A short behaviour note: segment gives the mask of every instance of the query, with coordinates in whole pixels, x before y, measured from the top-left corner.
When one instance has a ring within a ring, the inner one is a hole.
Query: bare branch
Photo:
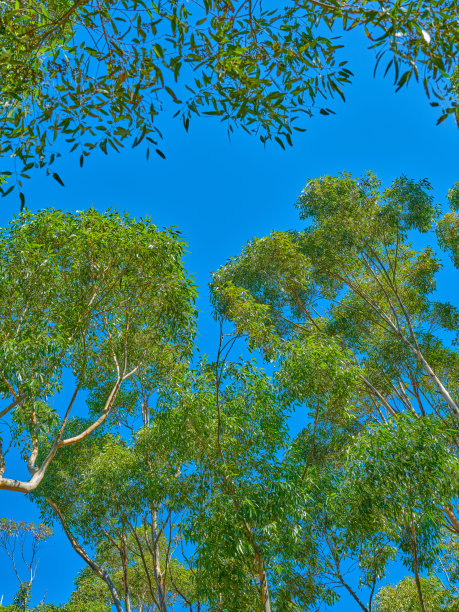
[[[32,442],[32,450],[28,460],[28,464],[27,465],[29,473],[33,475],[39,470],[35,465],[36,460],[38,456],[39,451],[39,447],[37,433],[37,421],[36,412],[34,408],[32,411],[32,424],[34,428],[34,431],[31,436]]]
[[[14,402],[10,404],[0,412],[0,419],[4,416],[23,401],[25,400],[27,396],[26,394],[18,395]]]
[[[106,419],[110,413],[122,383],[123,377],[118,378],[107,400],[102,413],[100,417],[82,432],[74,437],[59,441],[58,442],[58,447],[62,447],[74,444],[81,441],[88,436],[100,426]]]

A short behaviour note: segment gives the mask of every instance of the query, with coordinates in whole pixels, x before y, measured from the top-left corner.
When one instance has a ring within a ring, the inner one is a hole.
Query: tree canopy
[[[184,244],[176,230],[159,230],[148,220],[138,222],[115,212],[102,215],[94,210],[73,214],[47,210],[35,214],[22,214],[2,232],[0,250],[2,294],[1,301],[1,360],[0,391],[6,402],[0,415],[9,418],[10,441],[7,449],[2,445],[0,489],[30,492],[38,486],[59,448],[77,444],[103,425],[130,378],[141,369],[154,389],[178,372],[191,353],[195,317],[195,289],[182,264]],[[28,480],[5,477],[5,456],[12,444],[18,447],[30,475]],[[80,398],[87,407],[86,420],[81,420]],[[60,412],[62,403],[55,400],[58,395],[65,398],[66,408]]]
[[[458,305],[442,300],[435,283],[446,255],[459,268],[459,183],[448,192],[448,211],[435,202],[429,181],[400,176],[386,187],[372,171],[359,178],[345,173],[310,178],[296,202],[302,228],[253,239],[214,273],[210,287],[211,306],[220,331],[213,356],[199,355],[195,341],[197,291],[184,264],[185,242],[176,228],[160,229],[148,218],[138,220],[114,210],[22,212],[0,234],[0,489],[29,494],[44,523],[0,519],[0,551],[8,556],[19,586],[5,612],[108,612],[171,612],[177,605],[192,612],[302,612],[331,609],[345,592],[357,611],[453,612],[459,609],[458,431],[459,417]],[[67,147],[83,162],[92,152],[141,146],[164,157],[161,117],[170,110],[187,131],[194,116],[210,115],[224,124],[229,133],[238,128],[285,148],[313,115],[335,113],[333,98],[344,99],[353,76],[346,48],[356,32],[366,39],[377,70],[393,77],[395,91],[418,80],[442,121],[458,112],[458,7],[450,0],[430,2],[406,0],[288,0],[285,5],[257,0],[150,1],[146,0],[18,0],[0,3],[0,152],[10,165],[0,172],[0,191],[5,196],[18,186],[22,210],[25,204],[23,182],[39,167],[64,184],[53,164]],[[38,546],[52,535],[52,526],[59,526],[85,565],[67,602],[57,605],[37,599],[35,580]],[[405,567],[405,575],[395,585],[386,582],[395,562]]]
[[[283,5],[255,0],[205,0],[193,3],[171,0],[156,3],[148,0],[45,0],[41,3],[19,0],[0,6],[0,95],[1,155],[13,158],[14,165],[3,167],[3,178],[10,177],[1,190],[4,195],[21,186],[33,168],[43,168],[59,182],[63,181],[51,165],[66,147],[78,154],[81,165],[94,149],[119,151],[128,142],[135,146],[145,143],[147,156],[151,150],[164,157],[160,116],[171,108],[187,130],[193,115],[212,115],[225,123],[229,132],[238,126],[265,142],[274,139],[282,146],[292,144],[293,132],[305,130],[305,116],[334,113],[332,98],[343,98],[353,75],[345,47],[354,28],[367,38],[370,52],[374,54],[376,68],[392,76],[396,91],[415,79],[422,84],[432,105],[440,107],[440,121],[457,112],[457,5],[451,0],[424,1],[402,0],[340,1],[290,0]]]
[[[276,232],[248,244],[240,254],[215,273],[211,287],[215,312],[233,323],[238,334],[247,335],[252,349],[259,349],[265,358],[278,364],[276,376],[288,400],[307,405],[314,430],[305,437],[309,444],[308,461],[313,458],[322,430],[347,431],[352,423],[355,432],[341,457],[325,468],[340,473],[326,503],[330,511],[338,501],[331,526],[333,535],[324,535],[335,566],[335,577],[343,583],[337,559],[349,547],[356,552],[364,542],[378,541],[383,557],[379,577],[392,554],[390,546],[397,545],[397,554],[414,574],[420,609],[428,609],[423,601],[420,571],[433,568],[446,529],[457,535],[459,524],[454,509],[457,492],[457,429],[458,425],[456,353],[449,339],[457,332],[458,312],[454,305],[432,299],[436,275],[442,264],[431,246],[415,250],[410,241],[414,232],[426,233],[436,229],[440,242],[456,263],[457,229],[455,206],[456,187],[448,193],[452,211],[440,218],[427,181],[416,182],[401,176],[384,190],[376,176],[370,173],[358,180],[347,174],[310,180],[296,203],[306,226],[303,232]]]
[[[293,612],[331,608],[345,591],[357,610],[384,612],[389,609],[454,612],[458,606],[458,384],[456,338],[459,321],[457,306],[437,299],[434,282],[442,264],[433,236],[457,267],[457,184],[449,192],[450,211],[442,215],[427,180],[396,179],[386,188],[373,172],[357,178],[347,173],[309,180],[296,204],[305,228],[253,240],[213,275],[211,298],[220,329],[215,360],[194,353],[195,289],[182,264],[184,242],[175,230],[160,230],[147,219],[139,222],[117,212],[68,214],[50,210],[21,214],[2,234],[3,413],[11,444],[20,450],[32,477],[22,481],[3,477],[0,483],[7,490],[30,492],[46,524],[61,525],[73,549],[85,562],[69,601],[56,608],[44,602],[37,610],[102,612],[113,604],[118,612],[171,611],[176,604],[192,611]],[[29,610],[31,580],[22,580],[12,610]],[[383,583],[395,561],[405,566],[408,575],[395,585]],[[245,340],[253,356],[234,357],[235,346]],[[417,247],[416,235],[432,236],[429,246]],[[293,413],[302,426],[294,435],[289,428]],[[17,532],[4,523],[8,538]]]

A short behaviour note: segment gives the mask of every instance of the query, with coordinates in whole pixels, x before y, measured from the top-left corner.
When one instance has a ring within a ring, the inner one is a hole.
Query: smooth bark
[[[56,513],[67,537],[75,551],[91,568],[95,574],[101,578],[106,583],[111,595],[117,612],[124,612],[119,596],[107,570],[95,562],[89,555],[82,545],[78,541],[72,533],[66,523],[61,511],[55,503],[50,499],[46,498],[49,503]]]
[[[258,545],[254,546],[258,569],[258,573],[260,585],[261,596],[263,607],[263,612],[271,612],[270,598],[268,586],[267,577],[264,567],[263,559]]]
[[[102,424],[110,413],[119,391],[121,384],[126,377],[119,376],[112,390],[107,399],[101,416],[89,427],[77,436],[68,439],[62,440],[62,436],[71,410],[78,392],[79,388],[76,388],[61,424],[60,430],[49,452],[40,467],[36,468],[33,461],[33,475],[29,481],[22,481],[6,478],[2,476],[0,479],[0,490],[6,490],[27,493],[31,492],[37,488],[43,479],[47,469],[54,458],[59,448],[65,446],[72,445],[79,442],[85,438]],[[3,456],[0,460],[0,468],[4,469],[1,463]]]
[[[127,538],[124,532],[122,536],[121,547],[120,551],[121,553],[121,557],[123,573],[124,599],[126,612],[131,612],[130,597],[129,586],[128,563],[128,559]]]
[[[448,518],[450,523],[451,530],[453,530],[458,536],[459,534],[459,521],[454,512],[450,507],[445,506],[443,509],[444,512]]]
[[[165,583],[164,577],[161,570],[159,544],[160,533],[158,533],[157,520],[157,512],[154,510],[151,511],[151,521],[150,525],[152,542],[153,564],[154,574],[158,596],[159,606],[159,612],[168,612],[167,604],[166,600]]]
[[[415,526],[413,518],[413,512],[411,509],[411,544],[413,564],[414,573],[415,577],[415,581],[419,600],[422,612],[426,612],[423,596],[419,573],[418,556],[417,551],[417,547]]]

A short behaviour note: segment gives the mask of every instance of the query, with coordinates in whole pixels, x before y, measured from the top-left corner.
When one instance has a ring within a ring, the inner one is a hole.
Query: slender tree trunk
[[[112,597],[115,608],[117,612],[124,612],[119,596],[107,570],[99,565],[92,559],[84,548],[70,531],[59,508],[53,501],[48,498],[46,498],[48,502],[52,507],[56,513],[67,537],[69,540],[73,548],[91,568],[95,574],[105,581]]]
[[[240,505],[237,499],[237,487],[233,479],[229,476],[226,462],[221,444],[221,437],[222,433],[221,422],[220,388],[221,378],[220,368],[223,368],[228,353],[221,360],[222,354],[223,331],[222,322],[220,319],[220,337],[215,374],[217,417],[217,424],[218,422],[216,445],[220,459],[224,469],[224,480],[228,489],[226,492],[230,497],[237,512],[240,512]],[[270,598],[266,573],[263,560],[261,548],[257,542],[250,526],[246,520],[242,519],[242,525],[248,537],[254,553],[258,569],[258,575],[260,586],[261,598],[264,612],[271,612]]]
[[[350,586],[350,585],[345,582],[340,573],[338,576],[339,580],[356,602],[359,606],[364,612],[369,612],[370,609],[366,607],[355,592]]]
[[[263,607],[264,612],[271,612],[270,598],[266,573],[264,567],[263,559],[258,545],[256,543],[254,547],[255,551],[255,554],[258,567],[258,573],[260,586],[261,596]]]
[[[165,588],[165,581],[161,571],[160,560],[159,542],[157,522],[157,512],[151,508],[151,533],[153,552],[154,575],[157,588],[159,604],[159,612],[168,612],[167,607]]]
[[[260,578],[260,582],[262,598],[263,608],[264,612],[271,612],[270,598],[269,593],[267,579],[265,572],[263,568]]]
[[[457,535],[458,533],[459,535],[459,521],[454,512],[452,508],[446,506],[442,508],[444,512],[448,518],[450,522],[451,529],[453,529]]]
[[[127,541],[125,533],[123,533],[122,538],[121,559],[122,563],[123,575],[124,595],[124,599],[126,612],[131,612],[130,598],[129,587],[128,562]]]
[[[137,543],[138,547],[139,554],[141,558],[147,580],[148,585],[148,589],[155,606],[158,607],[157,598],[156,600],[157,595],[153,588],[150,574],[145,556],[141,542],[136,532],[135,526],[131,526],[132,532]]]
[[[374,554],[374,566],[373,564],[374,569],[373,580],[369,598],[368,605],[368,612],[372,612],[372,607],[373,599],[375,591],[377,579],[376,566],[376,551]]]
[[[159,612],[168,612],[165,589],[165,581],[161,571],[159,547],[159,541],[157,525],[157,512],[151,507],[151,520],[150,524],[152,543],[153,566],[158,598],[159,604]],[[150,421],[148,402],[146,400],[142,405],[142,419],[145,428],[149,425]],[[148,461],[149,470],[152,471],[152,466],[150,461]]]
[[[451,396],[449,392],[438,377],[422,354],[419,350],[414,349],[416,355],[423,366],[428,375],[436,386],[439,392],[442,396],[446,402],[448,406],[454,414],[457,420],[459,420],[459,409],[456,403]]]
[[[356,593],[351,587],[344,579],[341,572],[340,567],[340,560],[335,556],[335,552],[331,548],[329,543],[329,547],[331,552],[335,563],[336,571],[336,575],[340,583],[345,587],[348,592],[363,611],[364,612],[369,612],[369,610],[360,599]],[[374,591],[374,585],[373,588]]]
[[[426,612],[423,597],[419,573],[418,559],[416,538],[414,521],[413,518],[413,512],[411,509],[411,545],[412,551],[413,565],[415,577],[415,581],[422,612]]]

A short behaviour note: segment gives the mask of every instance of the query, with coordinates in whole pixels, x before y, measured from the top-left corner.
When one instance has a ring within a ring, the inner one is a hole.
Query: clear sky
[[[189,271],[194,274],[200,297],[199,346],[202,352],[215,355],[218,333],[210,315],[207,287],[212,272],[228,258],[237,254],[248,240],[265,235],[272,230],[300,227],[294,206],[296,198],[309,178],[325,174],[335,174],[345,170],[358,175],[370,169],[378,173],[386,184],[401,173],[413,178],[427,177],[433,184],[438,201],[444,203],[447,189],[459,178],[456,155],[459,132],[452,119],[436,127],[436,110],[430,108],[422,87],[412,84],[408,90],[395,94],[391,79],[373,78],[374,56],[365,50],[365,42],[354,36],[352,44],[342,55],[352,60],[351,67],[357,76],[346,92],[346,104],[337,100],[334,107],[338,114],[328,117],[318,116],[309,121],[307,132],[296,134],[293,147],[284,151],[276,144],[263,145],[255,138],[238,131],[228,140],[225,127],[213,118],[195,119],[186,134],[179,122],[162,118],[160,126],[165,138],[163,149],[168,159],[151,156],[147,163],[142,147],[106,157],[99,152],[86,159],[84,169],[79,169],[77,155],[64,155],[55,166],[65,183],[65,189],[49,178],[37,176],[25,186],[28,208],[34,211],[47,206],[73,211],[93,206],[102,211],[113,206],[138,218],[148,215],[160,226],[177,226],[188,240],[189,250],[186,260]],[[34,589],[36,602],[46,594],[46,601],[57,603],[68,599],[76,572],[82,565],[62,533],[58,532],[43,548]],[[37,521],[36,508],[20,493],[0,492],[1,516]],[[17,586],[7,558],[0,551],[0,596],[4,593],[4,603],[10,603]],[[439,291],[450,299],[455,298],[457,278],[449,266],[440,275]],[[0,200],[0,224],[4,225],[20,209],[16,195]],[[343,611],[356,609],[344,596],[335,609]]]

